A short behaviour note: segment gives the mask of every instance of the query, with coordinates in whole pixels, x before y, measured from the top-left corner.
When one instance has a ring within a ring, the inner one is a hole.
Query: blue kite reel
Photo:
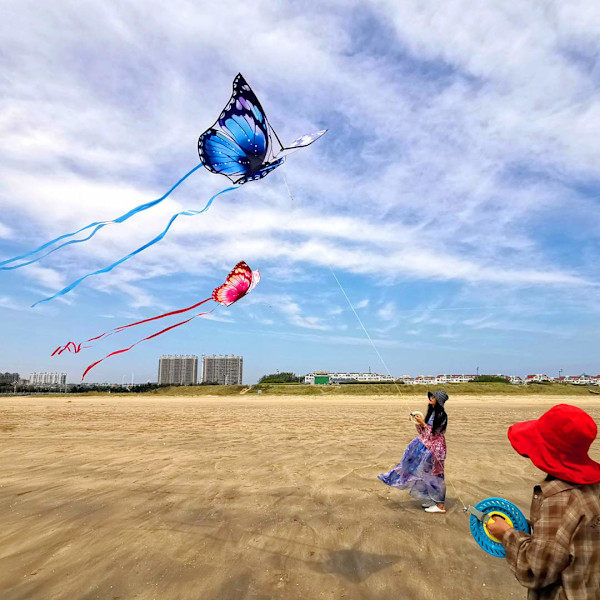
[[[526,518],[517,506],[506,500],[501,498],[491,497],[480,502],[473,507],[469,506],[463,509],[470,514],[470,530],[477,544],[485,551],[494,556],[504,558],[506,553],[501,542],[488,531],[487,526],[487,522],[490,518],[497,517],[501,517],[510,525],[515,529],[526,533],[530,533],[530,528]]]

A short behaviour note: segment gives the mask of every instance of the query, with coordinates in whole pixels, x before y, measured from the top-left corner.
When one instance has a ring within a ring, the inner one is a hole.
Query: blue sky
[[[197,137],[214,122],[230,96],[233,78],[240,71],[252,87],[283,143],[325,127],[330,131],[317,143],[290,156],[282,168],[217,199],[207,214],[179,220],[164,240],[109,274],[89,279],[62,299],[33,308],[29,306],[86,273],[109,264],[157,235],[175,211],[202,208],[208,198],[230,182],[202,168],[160,205],[121,224],[106,227],[89,242],[66,248],[33,265],[0,273],[1,371],[65,371],[74,383],[88,364],[157,330],[153,324],[114,336],[79,354],[50,358],[53,348],[70,340],[79,341],[126,323],[185,306],[206,298],[240,259],[262,272],[260,286],[239,302],[110,359],[91,372],[87,381],[155,381],[161,354],[242,354],[247,384],[276,369],[303,374],[315,370],[386,371],[335,282],[334,271],[393,374],[486,373],[599,373],[595,345],[599,335],[600,49],[600,10],[593,1],[519,3],[447,1],[293,2],[36,2],[23,0],[5,3],[0,58],[0,260],[25,252],[50,239],[94,221],[111,219],[161,195],[198,162]]]

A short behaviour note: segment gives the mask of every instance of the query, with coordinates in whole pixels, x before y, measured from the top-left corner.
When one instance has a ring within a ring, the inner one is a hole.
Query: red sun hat
[[[508,439],[515,450],[521,455],[529,458],[537,468],[560,479],[579,484],[589,484],[600,483],[600,464],[588,457],[588,450],[597,435],[598,428],[591,416],[580,408],[566,404],[559,404],[546,412],[538,419],[515,424],[508,428]]]

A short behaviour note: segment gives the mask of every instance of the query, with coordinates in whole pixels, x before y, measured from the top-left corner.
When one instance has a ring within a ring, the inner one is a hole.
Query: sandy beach
[[[514,579],[505,561],[485,554],[473,541],[462,506],[496,495],[517,503],[528,516],[532,486],[542,474],[510,448],[505,431],[511,423],[536,417],[562,400],[587,410],[600,424],[600,398],[514,397],[451,397],[448,403],[447,515],[426,514],[407,493],[386,487],[375,476],[396,464],[416,431],[406,416],[410,410],[424,410],[427,399],[378,397],[209,397],[187,398],[108,396],[0,398],[0,597],[4,600],[185,600],[300,599],[389,600],[393,598],[451,600],[525,598],[526,592]],[[600,442],[595,441],[590,455],[600,462]]]

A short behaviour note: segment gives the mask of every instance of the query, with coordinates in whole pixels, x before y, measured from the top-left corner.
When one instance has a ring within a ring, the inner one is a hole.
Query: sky
[[[103,362],[86,376],[86,382],[157,381],[158,361],[163,354],[235,354],[244,356],[244,384],[279,370],[305,374],[316,370],[392,372],[393,376],[448,373],[573,374],[600,372],[595,345],[599,335],[600,181],[600,8],[594,0],[501,2],[497,0],[275,2],[111,1],[99,2],[10,0],[2,5],[0,66],[0,260],[8,259],[95,221],[111,220],[142,203],[157,199],[198,163],[197,137],[214,123],[230,97],[236,73],[244,74],[283,144],[309,132],[329,129],[319,141],[290,155],[284,164],[264,178],[217,198],[205,214],[178,219],[165,239],[107,274],[89,278],[64,297],[30,308],[85,273],[104,267],[157,236],[176,211],[202,208],[211,195],[231,184],[225,177],[200,168],[159,205],[123,223],[106,226],[92,240],[66,247],[29,266],[0,272],[0,372],[62,371],[77,383],[87,365],[160,329],[152,323],[107,338],[79,353],[50,357],[54,348],[69,341],[81,341],[118,326],[193,304],[208,297],[240,259],[261,272],[261,283],[245,298]]]

